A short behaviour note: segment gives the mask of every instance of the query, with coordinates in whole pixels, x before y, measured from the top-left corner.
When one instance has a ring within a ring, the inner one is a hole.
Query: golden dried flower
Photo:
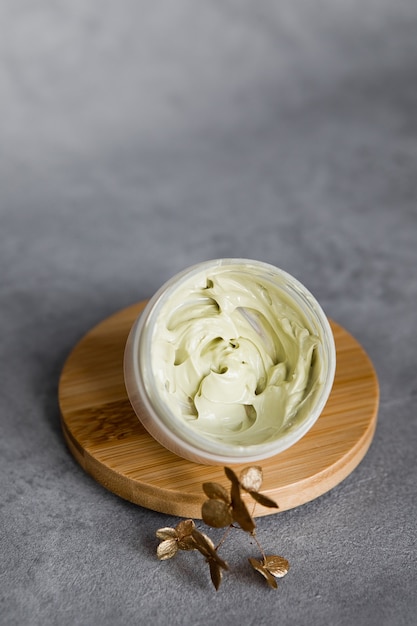
[[[264,577],[271,588],[277,588],[276,578],[280,578],[286,575],[289,569],[289,563],[284,557],[273,555],[268,556],[264,556],[263,561],[261,562],[253,558],[248,559],[252,567]]]
[[[156,537],[162,540],[157,549],[157,555],[158,559],[163,560],[169,559],[175,556],[178,550],[190,550],[195,549],[195,546],[192,533],[195,528],[195,522],[191,519],[183,520],[174,528],[168,527],[162,528],[156,531]]]

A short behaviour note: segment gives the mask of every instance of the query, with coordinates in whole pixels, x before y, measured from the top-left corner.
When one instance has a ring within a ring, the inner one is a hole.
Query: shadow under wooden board
[[[80,340],[67,359],[60,378],[59,395],[63,432],[71,453],[87,473],[112,492],[146,508],[176,516],[201,518],[201,503],[206,499],[201,486],[203,482],[212,481],[228,485],[223,467],[196,464],[176,456],[156,442],[141,425],[128,400],[123,378],[123,357],[125,344],[130,328],[147,302],[140,302],[116,313],[98,324]],[[301,505],[327,492],[351,473],[364,457],[372,440],[376,424],[379,398],[378,382],[372,363],[359,343],[340,325],[331,322],[336,344],[337,358],[336,376],[330,397],[319,419],[310,431],[292,447],[276,456],[256,463],[262,467],[264,479],[261,491],[277,502],[281,511]],[[277,511],[256,505],[255,517],[271,514]],[[245,466],[233,465],[234,471],[238,472]]]

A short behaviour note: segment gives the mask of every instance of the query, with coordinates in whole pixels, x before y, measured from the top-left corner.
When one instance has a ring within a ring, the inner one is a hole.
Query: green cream
[[[161,399],[178,419],[204,436],[216,441],[243,446],[267,442],[280,437],[306,416],[312,401],[323,385],[320,352],[321,339],[311,327],[301,309],[276,280],[235,266],[220,266],[209,271],[195,275],[172,291],[159,310],[153,333],[151,366]]]

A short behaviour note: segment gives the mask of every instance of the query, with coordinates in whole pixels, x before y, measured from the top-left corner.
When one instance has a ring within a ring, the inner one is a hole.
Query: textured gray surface
[[[0,414],[1,535],[0,622],[5,625],[240,624],[398,626],[416,623],[417,430],[416,426],[417,212],[417,7],[416,1],[320,0],[169,2],[62,0],[58,2],[3,2],[0,6],[0,301],[1,357]],[[171,274],[195,262],[219,256],[245,256],[271,262],[294,274],[312,290],[329,314],[360,340],[375,364],[381,384],[381,403],[376,437],[364,461],[341,485],[312,503],[259,521],[258,535],[267,550],[284,554],[293,567],[276,592],[268,589],[244,563],[253,550],[241,533],[234,534],[223,550],[233,569],[216,595],[202,563],[191,554],[163,564],[156,561],[154,530],[177,520],[132,505],[107,492],[80,469],[66,449],[60,430],[56,387],[68,351],[90,327],[114,311],[152,294]]]

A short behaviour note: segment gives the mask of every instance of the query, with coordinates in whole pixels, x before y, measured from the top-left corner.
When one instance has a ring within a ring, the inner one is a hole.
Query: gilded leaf
[[[213,542],[210,537],[196,529],[192,532],[192,536],[195,541],[197,545],[205,550],[207,556],[209,556],[215,551],[215,547]]]
[[[280,556],[273,555],[264,557],[264,566],[274,577],[279,578],[284,577],[287,573],[289,569],[290,565],[287,559]]]
[[[258,492],[262,484],[263,476],[261,467],[256,466],[252,466],[244,469],[240,474],[239,478],[241,486],[247,491],[252,492],[250,491]]]
[[[262,563],[257,560],[253,558],[248,559],[253,568],[261,574],[266,580],[268,584],[271,588],[277,588],[277,583],[273,575],[266,569]]]
[[[234,521],[236,521],[244,531],[252,533],[255,529],[256,525],[247,508],[243,500],[239,496],[239,500],[234,500],[232,507],[232,513]]]
[[[240,487],[239,483],[232,483],[231,490],[231,503],[233,508],[238,508],[242,501],[241,496]]]
[[[171,558],[175,556],[178,550],[178,545],[176,539],[170,538],[163,541],[158,545],[157,552],[157,556],[159,560],[166,560]]]
[[[188,535],[179,540],[178,541],[178,549],[181,550],[192,550],[196,549],[196,545],[194,540],[192,536]]]
[[[237,476],[234,471],[230,468],[229,467],[225,467],[224,470],[227,477],[232,483],[234,486],[235,484],[239,486],[239,480]]]
[[[221,484],[212,482],[207,482],[202,485],[204,491],[207,496],[211,499],[218,499],[223,501],[229,504],[230,500],[228,492]]]
[[[202,508],[202,518],[206,524],[215,528],[222,528],[228,526],[234,521],[230,510],[230,506],[221,500],[209,499],[204,502]]]
[[[210,538],[196,529],[194,529],[192,535],[196,545],[196,547],[204,556],[208,557],[212,556],[215,551],[214,545]]]
[[[210,538],[196,529],[194,529],[192,535],[196,544],[196,548],[208,559],[212,559],[216,561],[220,567],[227,570],[228,566],[226,562],[222,559],[218,555],[213,543]]]
[[[250,494],[253,499],[260,504],[265,507],[274,508],[279,508],[278,504],[274,501],[268,497],[263,494],[256,491],[249,491]]]
[[[219,589],[222,579],[222,571],[217,562],[211,559],[209,559],[210,576],[213,584],[217,592],[218,588]]]
[[[163,540],[171,538],[176,538],[177,536],[177,531],[173,528],[168,527],[164,527],[156,531],[156,537],[162,540]]]
[[[256,559],[252,557],[251,557],[248,559],[251,565],[256,571],[260,571],[260,569],[263,569],[263,566],[261,562]]]
[[[192,531],[195,527],[195,522],[191,519],[185,519],[187,520],[182,520],[175,528],[178,538],[182,539],[184,537],[191,535]]]
[[[230,467],[225,467],[224,470],[226,475],[231,482],[231,493],[232,513],[234,521],[236,521],[244,531],[253,532],[256,526],[244,502],[241,497],[240,488],[240,483],[238,478],[234,471]]]
[[[245,506],[240,493],[240,483],[238,478],[234,472],[230,467],[225,467],[224,470],[225,474],[232,484],[230,491],[230,496],[232,503],[233,513],[233,517],[235,520],[235,511],[238,511],[239,516],[239,509],[244,510]]]

